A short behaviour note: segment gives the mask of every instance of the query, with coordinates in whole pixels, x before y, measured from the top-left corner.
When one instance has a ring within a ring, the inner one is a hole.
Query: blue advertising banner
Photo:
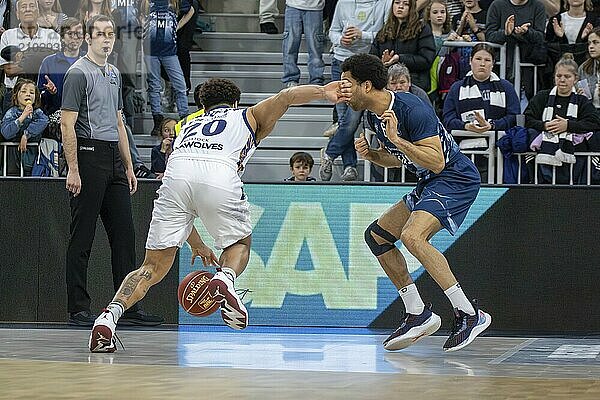
[[[401,199],[413,187],[401,186],[358,186],[247,184],[245,188],[250,202],[253,225],[252,249],[248,267],[236,281],[236,288],[250,290],[243,299],[249,309],[250,325],[311,326],[366,327],[399,296],[364,242],[363,235],[364,229],[389,207]],[[443,230],[432,239],[432,245],[444,252],[509,189],[503,188],[482,188],[465,221],[454,236]],[[179,324],[222,324],[219,312],[204,318],[193,317],[179,308]],[[200,269],[200,265],[190,266],[190,249],[186,244],[180,253],[179,280],[193,270]],[[397,242],[405,258],[413,279],[417,280],[424,270],[417,260]],[[212,246],[213,242],[198,218],[195,225],[207,244]]]

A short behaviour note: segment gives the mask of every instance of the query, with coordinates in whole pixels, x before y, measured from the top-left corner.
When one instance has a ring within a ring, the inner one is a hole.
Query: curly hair
[[[373,55],[364,53],[354,55],[346,59],[341,66],[342,72],[347,72],[348,70],[359,83],[370,81],[375,89],[380,90],[384,89],[387,84],[387,70],[382,61],[377,57]]]
[[[387,41],[396,40],[404,41],[416,38],[422,31],[424,24],[419,16],[416,4],[416,0],[408,0],[409,4],[409,11],[407,21],[400,21],[393,13],[393,1],[392,4],[392,9],[384,26],[376,35],[376,39],[379,43],[383,43]]]
[[[232,106],[240,101],[241,92],[237,85],[231,80],[219,78],[211,78],[202,84],[198,90],[198,99],[207,111],[208,110],[219,104],[226,104]]]

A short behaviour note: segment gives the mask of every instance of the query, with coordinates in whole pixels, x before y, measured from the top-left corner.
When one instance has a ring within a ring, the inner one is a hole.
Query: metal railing
[[[9,154],[7,149],[10,147],[16,147],[20,146],[18,142],[0,142],[0,144],[2,147],[2,177],[10,176],[7,173],[7,159]],[[20,177],[24,177],[24,171],[23,164],[24,163],[20,162]],[[28,143],[26,147],[37,147],[40,143]]]

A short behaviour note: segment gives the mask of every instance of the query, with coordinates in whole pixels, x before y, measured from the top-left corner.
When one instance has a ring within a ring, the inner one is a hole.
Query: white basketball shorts
[[[237,173],[228,165],[218,162],[178,158],[169,160],[162,184],[158,191],[158,198],[155,202],[146,245],[146,249],[157,250],[175,246],[181,247],[187,239],[192,229],[195,217],[199,217],[209,233],[214,238],[216,249],[223,249],[250,235],[252,231],[250,219],[249,205],[243,192],[243,185]]]

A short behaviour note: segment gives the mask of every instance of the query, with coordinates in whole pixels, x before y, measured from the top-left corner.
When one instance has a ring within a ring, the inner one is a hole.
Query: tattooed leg
[[[112,302],[119,303],[126,310],[142,299],[146,294],[149,288],[163,279],[170,269],[173,263],[177,249],[177,247],[173,247],[161,250],[146,250],[146,254],[145,259],[141,267],[129,273],[123,281]]]

